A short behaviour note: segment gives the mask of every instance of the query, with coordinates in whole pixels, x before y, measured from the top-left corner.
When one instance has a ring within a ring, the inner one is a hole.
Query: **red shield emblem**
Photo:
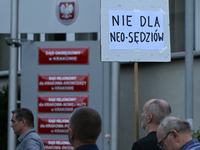
[[[60,5],[60,10],[59,8],[60,16],[59,14],[60,18],[61,19],[68,20],[69,19],[73,19],[74,17],[74,2],[61,2]]]
[[[77,0],[58,0],[56,7],[56,14],[57,18],[61,23],[65,25],[69,25],[73,23],[76,19],[78,15],[78,5]]]

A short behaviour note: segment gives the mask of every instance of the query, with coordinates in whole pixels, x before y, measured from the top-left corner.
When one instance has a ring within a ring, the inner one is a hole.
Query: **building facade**
[[[169,102],[172,108],[172,115],[182,118],[185,118],[185,59],[185,42],[187,41],[185,35],[185,0],[169,0],[170,33],[171,51],[171,62],[164,63],[156,62],[142,62],[138,64],[138,68],[139,72],[138,76],[139,80],[139,115],[141,114],[144,103],[148,100],[154,98],[160,98]],[[100,41],[100,2],[95,0],[87,0],[87,3],[78,0],[79,6],[79,15],[77,19],[73,24],[66,26],[60,24],[56,17],[55,12],[57,1],[51,0],[40,1],[40,0],[29,1],[25,0],[19,0],[19,14],[18,23],[19,27],[18,32],[18,38],[31,40],[39,42],[52,41]],[[119,84],[119,103],[118,108],[119,112],[118,135],[118,150],[127,149],[131,149],[132,144],[135,140],[135,128],[134,79],[134,63],[120,63]],[[193,13],[194,19],[194,23],[193,33],[194,37],[193,50],[194,62],[193,69],[194,73],[193,80],[194,85],[193,90],[193,129],[197,130],[200,125],[200,120],[198,115],[200,112],[199,108],[200,104],[200,94],[199,90],[200,86],[200,43],[199,45],[200,21],[199,17],[200,11],[200,2],[196,0],[197,1],[193,1],[194,7]],[[8,84],[9,66],[9,46],[6,44],[5,37],[10,37],[11,11],[11,0],[1,0],[0,11],[0,17],[2,21],[0,23],[0,85]],[[19,47],[18,54],[18,67],[19,85],[21,80],[21,72],[23,68],[21,68],[21,50]],[[139,127],[139,137],[141,138],[146,135],[145,131]],[[37,13],[34,9],[38,9]],[[79,18],[84,18],[83,20]]]

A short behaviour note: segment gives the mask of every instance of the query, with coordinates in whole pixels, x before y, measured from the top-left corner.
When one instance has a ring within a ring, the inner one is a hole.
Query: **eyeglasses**
[[[160,149],[163,149],[163,142],[168,136],[171,132],[172,131],[168,132],[166,136],[159,142],[157,143],[159,144],[157,144]]]

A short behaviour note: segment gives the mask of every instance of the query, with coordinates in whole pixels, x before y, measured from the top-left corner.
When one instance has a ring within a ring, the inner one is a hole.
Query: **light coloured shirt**
[[[32,130],[29,130],[24,133],[19,137],[17,141],[17,145],[16,150],[45,150],[44,147],[44,146],[43,142],[41,138],[36,132],[34,129],[30,129]]]

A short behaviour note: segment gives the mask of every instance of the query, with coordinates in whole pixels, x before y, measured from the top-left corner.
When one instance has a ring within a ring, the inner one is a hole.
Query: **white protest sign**
[[[129,49],[154,50],[162,50],[164,47],[164,42],[163,21],[163,15],[161,11],[120,11],[113,10],[109,11],[109,34],[109,48],[112,49]]]
[[[163,0],[162,2],[159,0],[132,0],[134,1],[126,0],[120,0],[116,1],[110,0],[101,0],[101,61],[105,61],[134,62],[167,62],[171,61],[170,37],[169,22],[169,7],[168,0]]]

